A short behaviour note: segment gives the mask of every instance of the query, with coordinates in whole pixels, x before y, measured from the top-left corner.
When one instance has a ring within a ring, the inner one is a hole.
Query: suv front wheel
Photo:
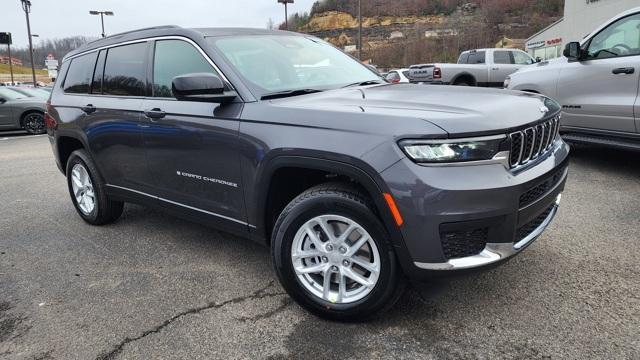
[[[102,225],[114,222],[120,217],[123,211],[124,204],[123,202],[111,200],[107,195],[105,189],[105,184],[102,182],[97,169],[89,155],[83,150],[76,150],[70,156],[66,168],[68,187],[72,201],[78,213],[84,221],[93,225]]]
[[[364,320],[392,306],[400,296],[404,287],[404,279],[398,268],[395,255],[384,227],[376,216],[368,198],[356,189],[342,184],[326,184],[311,188],[297,197],[283,210],[276,223],[272,237],[272,253],[275,269],[281,283],[288,293],[302,306],[322,317],[335,320],[348,321]]]

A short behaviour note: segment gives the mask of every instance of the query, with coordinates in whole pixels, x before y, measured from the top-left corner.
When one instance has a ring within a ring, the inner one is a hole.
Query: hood
[[[555,69],[561,67],[569,61],[566,57],[561,57],[549,60],[545,60],[535,64],[523,67],[515,73],[510,75],[511,78],[518,74],[529,73],[539,71],[545,71],[548,69]]]
[[[399,121],[407,118],[423,120],[437,126],[453,137],[503,133],[548,116],[547,109],[552,112],[559,111],[559,105],[543,96],[515,91],[453,86],[407,84],[385,85],[333,90],[320,93],[288,98],[274,101],[274,105],[301,109],[351,112],[355,111],[370,115],[372,119],[388,118]],[[393,124],[397,127],[403,124]]]
[[[46,107],[46,99],[34,97],[25,97],[27,98],[22,98],[14,100],[12,100],[12,104],[13,104],[20,107],[28,107],[39,108],[43,110],[44,111]]]

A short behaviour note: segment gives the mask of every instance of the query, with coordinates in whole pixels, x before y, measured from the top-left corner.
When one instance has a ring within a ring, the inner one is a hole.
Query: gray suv
[[[543,96],[518,92],[388,83],[368,68],[319,38],[287,32],[246,29],[185,29],[177,27],[159,27],[120,34],[93,42],[65,56],[46,114],[50,141],[58,166],[66,176],[71,199],[80,217],[90,224],[101,225],[117,221],[127,201],[160,208],[183,217],[247,237],[270,247],[275,271],[283,287],[301,306],[323,317],[342,320],[363,320],[393,305],[402,292],[407,278],[423,279],[481,269],[502,263],[531,244],[554,218],[567,175],[568,147],[558,136],[560,106]]]
[[[638,95],[640,79],[640,7],[619,14],[595,30],[580,43],[575,42],[567,44],[563,57],[523,69],[511,75],[505,82],[505,86],[512,90],[519,90],[543,94],[555,99],[562,105],[563,111],[562,121],[560,130],[564,139],[574,142],[589,143],[631,149],[640,149],[640,99]]]

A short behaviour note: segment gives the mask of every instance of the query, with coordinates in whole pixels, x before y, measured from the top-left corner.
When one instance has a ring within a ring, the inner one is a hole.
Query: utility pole
[[[11,45],[12,44],[7,44],[8,48],[9,63],[11,80],[11,85],[15,85],[14,80],[14,76],[12,64]]]
[[[33,58],[33,53],[32,36],[31,32],[29,14],[31,10],[31,0],[21,0],[23,10],[24,10],[26,18],[28,34],[29,46],[29,52],[31,64],[32,73],[33,87],[37,87],[36,77],[35,72],[35,66]]]
[[[104,16],[114,16],[114,12],[112,11],[89,11],[90,15],[100,15],[101,21],[101,27],[102,31],[101,35],[103,38],[106,37],[104,25]]]
[[[362,39],[362,21],[361,4],[361,0],[358,0],[358,20],[359,24],[358,39],[358,57],[361,62],[362,60],[362,46],[363,48]]]
[[[288,21],[288,5],[289,3],[293,4],[294,2],[294,0],[277,0],[278,3],[280,3],[284,4],[285,16],[285,24],[286,30],[289,30]]]

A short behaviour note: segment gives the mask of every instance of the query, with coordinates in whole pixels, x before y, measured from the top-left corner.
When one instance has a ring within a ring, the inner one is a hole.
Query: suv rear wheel
[[[77,211],[84,221],[93,225],[102,225],[114,222],[120,217],[123,211],[124,203],[119,201],[114,201],[109,198],[106,193],[104,184],[99,177],[97,169],[92,160],[84,150],[76,150],[70,156],[66,168],[68,187],[72,201]]]
[[[275,269],[281,283],[287,291],[301,306],[322,317],[336,320],[349,321],[365,320],[392,306],[400,296],[404,287],[404,279],[398,268],[395,255],[384,227],[376,216],[366,196],[354,188],[340,184],[325,184],[311,188],[297,197],[286,207],[277,220],[272,237],[272,253]]]

